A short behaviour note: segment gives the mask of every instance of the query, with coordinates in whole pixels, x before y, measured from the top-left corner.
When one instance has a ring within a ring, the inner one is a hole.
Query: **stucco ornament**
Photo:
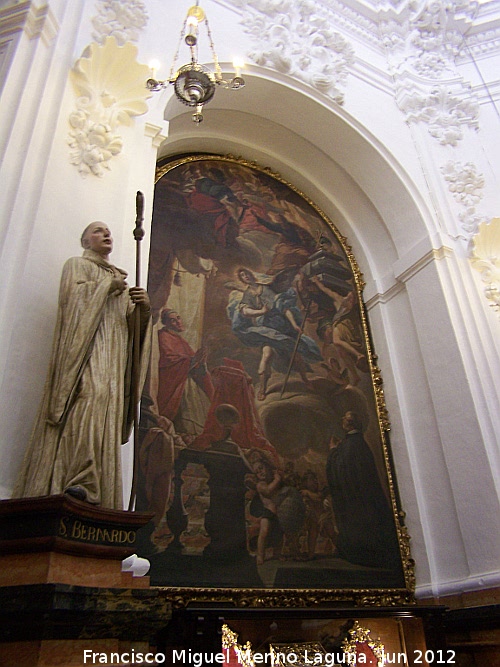
[[[128,41],[137,41],[141,30],[147,25],[148,15],[146,10],[145,3],[140,0],[100,0],[97,3],[98,14],[92,20],[92,24],[94,28],[92,35],[93,39],[98,43],[103,44],[107,37],[113,36],[119,45],[123,45]]]
[[[488,223],[484,222],[479,225],[477,234],[473,237],[472,242],[471,262],[473,267],[480,272],[482,281],[486,284],[484,291],[486,298],[491,301],[490,306],[500,315],[500,218],[494,218]]]
[[[312,86],[339,103],[343,103],[344,93],[339,89],[345,83],[350,67],[354,61],[354,52],[352,46],[337,32],[332,29],[332,18],[326,7],[310,0],[249,0],[244,5],[242,23],[246,32],[252,37],[254,47],[247,56],[259,65],[268,67],[301,80]]]
[[[102,176],[112,157],[120,153],[124,143],[117,131],[118,125],[131,125],[132,117],[144,114],[148,109],[146,101],[152,94],[145,86],[145,82],[149,75],[149,68],[136,62],[137,48],[129,42],[120,47],[114,37],[108,37],[102,46],[94,43],[87,47],[83,55],[75,64],[71,72],[72,82],[77,93],[76,110],[70,114],[69,121],[71,127],[69,143],[71,149],[71,163],[77,166],[82,175],[92,174]]]
[[[412,91],[411,95],[407,95],[407,91],[398,95],[400,106],[406,113],[408,120],[416,122],[421,121],[428,123],[428,130],[431,136],[438,140],[441,145],[447,145],[456,146],[463,137],[463,126],[478,128],[479,103],[473,98],[456,95],[449,89],[443,86],[432,89],[429,93]]]
[[[483,174],[477,172],[476,166],[471,162],[463,163],[451,160],[441,167],[441,171],[445,179],[448,184],[448,188],[456,202],[460,204],[464,209],[459,215],[462,227],[469,237],[474,234],[484,218],[477,213],[476,208],[482,199],[485,182]]]
[[[467,18],[471,21],[478,3],[468,1],[452,0],[443,2],[442,0],[427,0],[410,2],[410,25],[412,29],[408,39],[415,48],[415,52],[411,57],[413,66],[418,73],[429,78],[440,78],[444,75],[456,74],[454,60],[463,41],[463,37],[459,27],[459,21],[463,22]]]
[[[471,25],[477,9],[477,3],[466,0],[413,0],[402,3],[400,7],[383,13],[379,26],[396,84],[396,101],[409,122],[423,122],[428,124],[429,133],[443,145],[456,146],[463,137],[463,128],[478,129],[479,104],[469,84],[459,72],[455,62],[463,43],[463,35]]]

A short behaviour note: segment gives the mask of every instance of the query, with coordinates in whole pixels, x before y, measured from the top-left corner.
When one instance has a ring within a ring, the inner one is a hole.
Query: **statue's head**
[[[91,250],[106,258],[111,252],[113,248],[113,240],[108,226],[104,222],[94,221],[86,227],[81,236],[81,244],[84,249]]]

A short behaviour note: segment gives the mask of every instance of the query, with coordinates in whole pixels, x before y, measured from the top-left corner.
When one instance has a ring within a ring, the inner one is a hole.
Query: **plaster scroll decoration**
[[[464,41],[464,35],[471,27],[478,10],[478,2],[466,0],[405,0],[393,8],[392,3],[379,8],[379,32],[387,50],[390,63],[396,73],[403,73],[410,70],[419,76],[428,80],[441,80],[457,76],[456,60]]]
[[[423,76],[430,78],[439,78],[443,76],[456,75],[455,59],[463,42],[463,34],[471,25],[478,8],[478,2],[467,0],[426,0],[418,2],[410,2],[412,32],[408,38],[415,48],[416,52],[412,59],[415,71]]]
[[[69,141],[71,163],[78,167],[81,176],[91,175],[102,176],[105,169],[110,169],[109,160],[121,152],[123,145],[123,140],[117,132],[119,125],[131,125],[132,117],[144,114],[148,109],[146,101],[152,94],[147,88],[144,83],[149,75],[149,67],[136,62],[137,48],[129,42],[120,47],[114,37],[108,37],[102,46],[94,43],[88,46],[81,57],[75,64],[71,73],[72,82],[79,97],[76,102],[76,110],[70,114],[69,121],[71,128]]]
[[[292,76],[312,86],[338,103],[343,103],[344,95],[341,89],[345,83],[349,72],[349,67],[354,63],[354,50],[348,41],[339,33],[332,29],[334,21],[327,4],[320,4],[311,0],[248,0],[244,5],[242,22],[245,32],[251,36],[254,47],[247,56],[258,65],[272,68],[279,72]]]
[[[477,206],[483,198],[483,190],[485,182],[484,176],[477,172],[476,166],[471,162],[463,163],[451,160],[441,167],[441,173],[448,184],[448,188],[457,203],[459,203],[464,209],[459,215],[462,226],[468,237],[474,234],[485,218],[475,211]]]
[[[478,3],[467,0],[406,0],[397,11],[387,11],[382,14],[379,27],[388,56],[389,66],[394,76],[397,103],[409,122],[426,122],[429,127],[429,133],[443,145],[456,146],[463,137],[464,127],[475,130],[478,126],[479,104],[468,83],[458,71],[456,61],[464,42],[464,35],[471,26],[478,9]]]
[[[103,44],[107,37],[113,36],[121,47],[126,41],[137,41],[141,30],[147,25],[148,17],[145,4],[142,0],[98,0],[97,5],[98,14],[92,20],[92,24],[94,28],[92,35],[93,39],[99,44]]]
[[[400,109],[405,112],[408,122],[425,122],[428,126],[429,134],[443,145],[449,145],[455,147],[463,137],[463,130],[464,126],[474,129],[478,129],[479,103],[474,97],[464,96],[462,91],[456,95],[452,89],[443,86],[434,88],[429,92],[418,90],[412,87],[409,92],[407,87],[400,86],[396,96]]]
[[[500,218],[494,218],[488,223],[484,222],[479,225],[478,230],[472,241],[471,264],[481,275],[481,279],[487,285],[484,289],[484,293],[487,299],[491,302],[490,305],[500,316]]]

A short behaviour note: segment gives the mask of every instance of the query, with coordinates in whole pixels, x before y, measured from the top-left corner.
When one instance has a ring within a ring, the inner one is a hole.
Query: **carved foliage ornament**
[[[231,663],[235,660],[244,667],[253,667],[270,657],[271,664],[277,667],[284,665],[295,665],[299,666],[312,664],[319,665],[332,664],[330,659],[336,654],[331,653],[327,654],[322,645],[317,642],[306,642],[289,644],[269,644],[269,651],[267,655],[254,651],[249,640],[243,645],[238,642],[239,635],[223,623],[222,630],[222,648],[228,651],[234,652],[234,659],[228,658]],[[344,639],[340,648],[344,655],[337,654],[341,663],[355,667],[375,664],[379,667],[383,667],[385,663],[385,647],[380,638],[372,639],[370,629],[361,626],[357,619],[348,633],[348,638]]]
[[[480,222],[484,220],[477,212],[476,208],[483,197],[483,191],[485,180],[482,174],[477,172],[476,166],[471,162],[464,163],[449,160],[445,165],[441,167],[441,171],[448,184],[448,188],[457,203],[461,205],[463,209],[459,214],[459,218],[462,224],[464,231],[469,235],[475,232]]]
[[[301,80],[342,104],[344,96],[339,87],[345,83],[349,68],[354,60],[354,52],[352,47],[339,33],[332,29],[334,22],[326,7],[310,0],[248,0],[244,5],[242,24],[252,39],[255,47],[247,56],[259,65],[268,67]]]
[[[475,130],[478,124],[479,104],[471,92],[470,86],[459,73],[455,64],[455,60],[463,43],[463,36],[471,24],[477,9],[477,3],[464,0],[417,0],[413,2],[405,2],[399,14],[389,12],[390,19],[385,15],[379,26],[389,54],[389,60],[395,76],[397,90],[396,97],[399,106],[410,122],[424,122],[428,124],[430,134],[442,144],[456,146],[458,141],[462,139],[464,125]]]
[[[421,75],[431,78],[439,78],[443,75],[455,74],[454,61],[463,42],[463,31],[469,27],[477,10],[477,2],[466,0],[427,0],[423,2],[410,2],[409,7],[411,12],[410,21],[411,31],[409,37],[410,42],[414,47],[416,52],[412,59],[415,71]]]
[[[491,302],[490,305],[496,312],[500,314],[500,218],[493,218],[490,223],[483,222],[479,226],[478,231],[472,241],[472,245],[471,262],[473,267],[480,272],[482,280],[486,285],[484,289],[484,293],[487,299]]]
[[[109,169],[109,161],[122,150],[123,140],[116,131],[119,125],[129,125],[133,116],[144,114],[148,110],[146,99],[152,95],[144,84],[149,74],[149,68],[136,62],[137,48],[129,43],[119,47],[114,37],[108,37],[102,46],[92,43],[76,63],[71,73],[72,82],[79,96],[76,102],[77,109],[70,114],[69,121],[71,127],[69,143],[71,149],[71,163],[77,166],[82,175],[93,174],[101,177],[104,169]]]
[[[128,41],[138,41],[139,33],[146,25],[148,20],[148,15],[146,11],[145,3],[140,0],[100,0],[97,4],[98,14],[92,20],[92,24],[94,28],[92,36],[97,43],[103,44],[107,37],[113,36],[119,45],[123,45]]]
[[[245,645],[241,645],[238,641],[238,634],[233,631],[225,624],[222,625],[222,647],[227,650],[234,651],[234,653],[237,658],[239,664],[243,665],[243,667],[254,667],[255,663],[253,657],[253,653],[251,644],[248,640]]]
[[[437,80],[457,76],[455,60],[463,43],[463,36],[471,26],[479,3],[468,0],[404,0],[397,9],[389,8],[382,12],[379,26],[384,43],[389,50],[393,67],[400,75],[410,69],[422,78]]]
[[[450,89],[446,87],[439,87],[432,89],[429,93],[418,91],[413,88],[409,94],[405,87],[400,86],[397,96],[399,106],[406,114],[408,122],[417,122],[422,121],[427,123],[430,135],[439,141],[440,145],[448,145],[455,146],[463,137],[463,125],[473,128],[478,128],[479,103],[473,97],[463,97],[463,91],[459,91],[457,95]]]

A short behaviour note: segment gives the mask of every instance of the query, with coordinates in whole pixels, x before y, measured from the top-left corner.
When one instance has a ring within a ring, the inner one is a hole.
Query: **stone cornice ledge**
[[[26,22],[31,6],[31,1],[28,0],[15,5],[6,6],[0,9],[0,38],[4,38],[22,30]]]
[[[452,249],[442,244],[436,248],[431,245],[431,240],[426,238],[415,245],[403,256],[394,262],[392,271],[378,278],[372,282],[368,282],[364,290],[365,304],[368,310],[379,304],[383,304],[388,302],[404,290],[405,283],[434,261],[450,257],[453,253]]]
[[[5,40],[5,38],[23,30],[30,40],[41,36],[45,43],[48,44],[58,32],[58,23],[47,3],[37,7],[31,0],[26,1],[0,9],[0,40]]]
[[[434,261],[453,256],[453,252],[451,248],[442,244],[438,247],[430,247],[430,239],[424,239],[413,247],[402,257],[393,263],[394,276],[398,282],[405,283],[412,278],[423,269]]]
[[[145,136],[151,139],[153,147],[158,148],[163,142],[167,137],[163,132],[164,128],[154,124],[150,123],[145,123],[145,128],[144,132]]]
[[[387,303],[404,290],[403,284],[396,281],[393,274],[387,274],[375,282],[367,283],[364,290],[364,299],[365,305],[368,311],[378,305]]]
[[[31,9],[28,15],[25,28],[26,34],[30,40],[41,36],[43,42],[48,46],[57,34],[59,29],[59,24],[48,4],[44,4],[39,7],[32,4]]]
[[[418,600],[434,597],[463,593],[471,591],[484,590],[496,588],[500,585],[500,572],[491,572],[480,575],[475,575],[463,579],[441,582],[433,584],[416,585],[416,596]]]

